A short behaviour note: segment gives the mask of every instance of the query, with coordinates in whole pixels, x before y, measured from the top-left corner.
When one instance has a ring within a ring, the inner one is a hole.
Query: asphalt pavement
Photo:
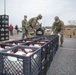
[[[18,33],[17,35],[9,36],[10,41],[11,40],[12,40],[16,39],[14,40],[18,39],[17,40],[22,38],[22,33]]]
[[[47,75],[76,75],[76,38],[65,38],[64,40],[64,44],[62,48],[60,46],[53,60],[47,73]]]
[[[59,48],[54,57],[49,69],[47,73],[47,75],[76,75],[76,38],[64,38],[64,42],[63,47],[59,47]],[[21,39],[22,35],[20,32],[18,35],[11,36],[8,38],[13,39],[17,40],[16,39],[18,40],[19,39]]]

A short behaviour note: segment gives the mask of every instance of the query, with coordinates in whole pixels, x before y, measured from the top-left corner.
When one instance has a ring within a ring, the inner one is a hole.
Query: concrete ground
[[[76,38],[65,38],[64,40],[64,44],[62,48],[59,47],[59,48],[53,60],[47,73],[47,75],[76,75]]]
[[[76,38],[65,38],[64,40],[64,44],[62,48],[60,46],[53,60],[47,73],[47,75],[76,75]],[[21,39],[22,35],[20,32],[18,35],[8,37],[11,39]]]
[[[18,39],[17,40],[22,38],[22,33],[18,33],[18,34],[13,36],[9,36],[9,39],[13,40],[16,39],[14,40]]]

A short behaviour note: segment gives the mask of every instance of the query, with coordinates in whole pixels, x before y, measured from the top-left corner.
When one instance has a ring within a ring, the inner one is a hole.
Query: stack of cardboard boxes
[[[76,29],[74,29],[73,35],[75,35],[71,37],[73,38],[76,38]]]
[[[76,38],[76,29],[71,28],[69,29],[65,29],[64,33],[64,37],[67,38]]]

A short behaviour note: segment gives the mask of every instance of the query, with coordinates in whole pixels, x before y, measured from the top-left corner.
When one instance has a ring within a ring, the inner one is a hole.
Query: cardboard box
[[[74,29],[66,29],[64,32],[64,36],[67,38],[75,38],[76,36],[76,30]]]
[[[74,35],[74,29],[72,29],[71,28],[70,33],[71,36]]]
[[[76,38],[76,36],[74,35],[70,38]]]
[[[70,35],[71,34],[71,30],[65,30],[64,33],[64,35]]]
[[[76,35],[76,28],[74,31],[75,37]]]
[[[17,35],[17,30],[13,30],[13,35]]]
[[[71,38],[71,36],[69,35],[64,35],[64,38]]]

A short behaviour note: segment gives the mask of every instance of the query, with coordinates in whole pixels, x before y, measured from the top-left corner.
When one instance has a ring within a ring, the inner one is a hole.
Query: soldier
[[[42,15],[40,13],[37,17],[31,18],[28,22],[28,28],[29,32],[28,30],[29,34],[30,35],[36,36],[36,31],[37,27],[39,24],[38,20],[42,19]]]
[[[28,34],[27,27],[27,16],[25,14],[24,19],[23,21],[22,19],[22,38],[23,40],[26,35],[26,38]]]
[[[55,19],[55,23],[54,21],[52,28],[53,34],[58,34],[59,33],[61,37],[60,38],[60,47],[63,47],[63,37],[64,29],[64,25],[63,21],[60,20],[58,16],[57,16],[53,19]]]

